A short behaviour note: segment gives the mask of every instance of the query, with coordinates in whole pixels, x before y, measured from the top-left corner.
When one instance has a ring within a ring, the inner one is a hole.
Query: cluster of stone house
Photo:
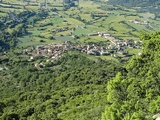
[[[126,49],[129,48],[141,48],[140,44],[141,46],[141,41],[137,40],[133,41],[134,40],[122,40],[116,39],[113,35],[106,32],[100,32],[96,33],[86,35],[88,36],[98,36],[103,37],[110,41],[112,44],[111,44],[106,48],[112,50],[117,50],[118,52],[119,53],[120,53]]]
[[[38,46],[35,48],[28,48],[24,51],[32,54],[28,54],[30,57],[31,62],[33,60],[34,60],[38,59],[42,57],[46,57],[50,58],[51,61],[53,61],[60,58],[62,53],[68,50],[76,50],[87,54],[94,55],[109,55],[109,53],[105,51],[108,50],[104,47],[101,47],[94,44],[90,45],[71,45],[70,42],[65,42],[61,44],[51,44]]]
[[[133,20],[129,20],[129,22],[136,24],[144,25],[148,25],[150,23],[147,21],[143,21]]]
[[[107,52],[105,47],[98,46],[98,45],[93,44],[91,45],[81,45],[73,46],[72,49],[75,49],[81,52],[91,55],[109,55],[109,53]]]
[[[129,48],[137,48],[141,46],[138,46],[142,43],[141,42],[140,40],[121,40],[117,39],[113,36],[109,34],[108,35],[106,34],[103,36],[106,38],[114,45],[119,49],[121,49],[123,46],[124,49]]]
[[[104,47],[93,44],[91,45],[71,45],[70,42],[65,42],[61,44],[52,44],[37,46],[37,47],[33,49],[33,48],[29,50],[29,48],[25,51],[31,51],[32,55],[30,55],[30,60],[35,60],[42,57],[46,57],[51,58],[51,61],[53,61],[60,58],[62,53],[65,51],[70,50],[75,50],[91,55],[97,55],[95,56],[102,55],[108,55],[115,56],[112,54],[126,54],[126,52],[124,51],[128,46],[128,45],[133,42],[127,41],[121,41],[113,40],[111,41],[115,44],[111,44],[108,46]]]
[[[124,49],[136,47],[140,46],[141,42],[142,41],[124,40],[119,40],[117,39],[112,35],[108,33],[104,32],[98,32],[97,34],[102,37],[106,38],[107,39],[111,42],[111,44],[107,46],[99,46],[95,44],[89,45],[73,45],[69,42],[67,41],[63,43],[59,44],[51,44],[38,46],[35,48],[31,47],[26,49],[25,52],[30,53],[32,54],[28,54],[30,57],[30,59],[28,60],[32,61],[43,57],[47,57],[48,58],[47,62],[51,61],[52,62],[53,62],[61,57],[62,53],[69,50],[75,50],[91,55],[99,56],[100,55],[110,55],[116,57],[116,54],[121,54],[125,55],[128,53],[124,51],[126,50]],[[42,64],[36,64],[36,66],[42,66]]]
[[[47,57],[52,59],[52,61],[53,61],[60,58],[62,53],[67,50],[71,48],[71,45],[67,42],[66,42],[62,44],[52,44],[37,46],[36,48],[32,48],[32,50],[25,49],[27,50],[24,51],[32,51],[31,53],[33,54],[30,56],[30,60],[35,60],[42,57]]]

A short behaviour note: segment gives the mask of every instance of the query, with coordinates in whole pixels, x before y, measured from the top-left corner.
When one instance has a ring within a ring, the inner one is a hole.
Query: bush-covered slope
[[[0,71],[0,119],[11,120],[15,119],[18,120],[42,120],[62,120],[87,120],[92,119],[97,120],[101,118],[101,114],[104,110],[106,102],[106,89],[105,89],[107,82],[111,79],[116,75],[118,71],[123,71],[123,68],[117,63],[102,60],[98,58],[96,61],[88,59],[85,55],[77,53],[66,53],[61,59],[56,61],[52,64],[48,65],[50,67],[45,67],[41,69],[34,68],[34,64],[38,62],[46,61],[43,59],[32,62],[28,62],[26,58],[16,56],[12,54],[12,58],[1,59],[0,63],[9,69],[6,71]]]
[[[107,101],[108,103],[106,107],[105,111],[102,116],[102,120],[153,120],[152,116],[158,113],[159,113],[160,107],[160,54],[160,32],[152,34],[149,35],[145,34],[142,35],[143,42],[144,40],[143,47],[143,51],[142,55],[138,56],[132,58],[126,68],[128,72],[126,77],[122,73],[118,73],[116,77],[108,83],[107,88]]]

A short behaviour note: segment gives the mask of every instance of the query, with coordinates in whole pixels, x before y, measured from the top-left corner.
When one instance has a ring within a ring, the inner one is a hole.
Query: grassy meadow
[[[107,8],[114,8],[114,6],[103,4],[104,1],[98,2],[90,1],[86,1],[80,0],[78,7],[71,7],[64,11],[63,12],[63,7],[62,0],[49,1],[47,10],[48,12],[48,16],[42,19],[37,20],[33,25],[27,23],[27,30],[29,34],[26,36],[18,37],[19,42],[17,47],[26,47],[32,45],[46,44],[53,43],[59,43],[63,42],[67,40],[69,41],[76,42],[70,35],[76,35],[80,37],[76,41],[84,44],[93,43],[106,42],[106,39],[102,38],[98,36],[84,36],[91,33],[96,33],[101,31],[105,32],[105,31],[115,36],[116,38],[124,40],[139,40],[139,36],[141,32],[148,32],[155,31],[160,29],[160,22],[158,22],[159,18],[156,20],[154,19],[155,15],[151,13],[137,13],[136,10],[123,8],[119,9],[108,10]],[[37,12],[40,7],[32,5],[36,2],[32,1],[28,5],[26,1],[23,5],[21,1],[15,0],[5,0],[5,2],[0,4],[1,10],[0,8],[0,17],[6,16],[9,11],[13,11],[17,14],[26,10],[34,11]],[[143,21],[148,21],[149,25],[137,24],[129,22],[130,20]],[[67,28],[66,30],[54,31],[56,29],[62,29]],[[57,9],[57,11],[52,11],[53,7]],[[30,22],[35,17],[34,16],[30,18]],[[8,29],[8,33],[12,31],[12,29]],[[39,2],[44,2],[43,0],[39,0]],[[73,32],[72,28],[76,28]],[[11,5],[12,2],[15,5]]]

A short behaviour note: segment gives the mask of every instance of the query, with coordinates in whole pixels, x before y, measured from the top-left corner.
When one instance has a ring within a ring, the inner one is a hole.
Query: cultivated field
[[[9,12],[13,12],[17,15],[25,11],[31,11],[37,14],[27,19],[26,26],[27,24],[27,30],[29,34],[18,38],[19,41],[17,45],[19,47],[25,47],[33,45],[47,44],[54,43],[61,43],[65,41],[70,41],[73,43],[79,43],[83,44],[104,42],[106,45],[108,39],[98,36],[88,36],[88,34],[100,32],[106,32],[112,35],[117,39],[124,40],[139,40],[139,36],[141,32],[148,32],[155,31],[160,29],[160,18],[155,19],[155,15],[151,13],[137,13],[136,10],[123,8],[124,7],[117,7],[109,5],[103,3],[104,1],[97,2],[80,0],[76,6],[68,7],[66,8],[67,4],[62,4],[63,1],[53,0],[55,1],[48,1],[48,5],[42,5],[46,2],[43,0],[39,0],[37,4],[36,1],[24,2],[16,0],[6,0],[0,4],[0,16],[2,17],[7,16]],[[133,48],[128,50],[128,52],[133,53],[141,50]],[[13,28],[9,28],[8,31],[10,34],[15,29]],[[38,19],[37,15],[41,15],[44,16]],[[41,2],[42,6],[39,6]],[[76,35],[79,38],[75,38]]]

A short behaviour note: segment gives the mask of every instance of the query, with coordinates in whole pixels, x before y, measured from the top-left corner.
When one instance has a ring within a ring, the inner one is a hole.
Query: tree
[[[159,113],[159,106],[160,98],[159,100],[160,90],[159,92],[160,84],[160,56],[159,58],[160,52],[160,32],[155,32],[157,33],[149,34],[144,34],[141,36],[141,40],[143,40],[143,52],[141,56],[136,56],[132,58],[129,62],[126,67],[127,69],[127,76],[121,75],[123,74],[118,73],[116,77],[108,83],[107,88],[107,93],[108,91],[107,97],[108,105],[107,103],[105,111],[102,115],[102,120],[136,120],[148,120],[152,119],[153,114],[155,114]]]
[[[123,79],[123,77],[121,73],[120,72],[116,75],[115,79],[109,81],[107,85],[107,94],[108,92],[107,98],[108,104],[105,110],[105,113],[102,114],[102,120],[109,120],[109,119],[113,120],[122,119],[123,117],[123,113],[124,115],[127,111],[124,110],[126,109],[122,109],[123,105],[122,107],[123,102],[125,102],[127,98],[126,89],[127,91],[127,80]]]

